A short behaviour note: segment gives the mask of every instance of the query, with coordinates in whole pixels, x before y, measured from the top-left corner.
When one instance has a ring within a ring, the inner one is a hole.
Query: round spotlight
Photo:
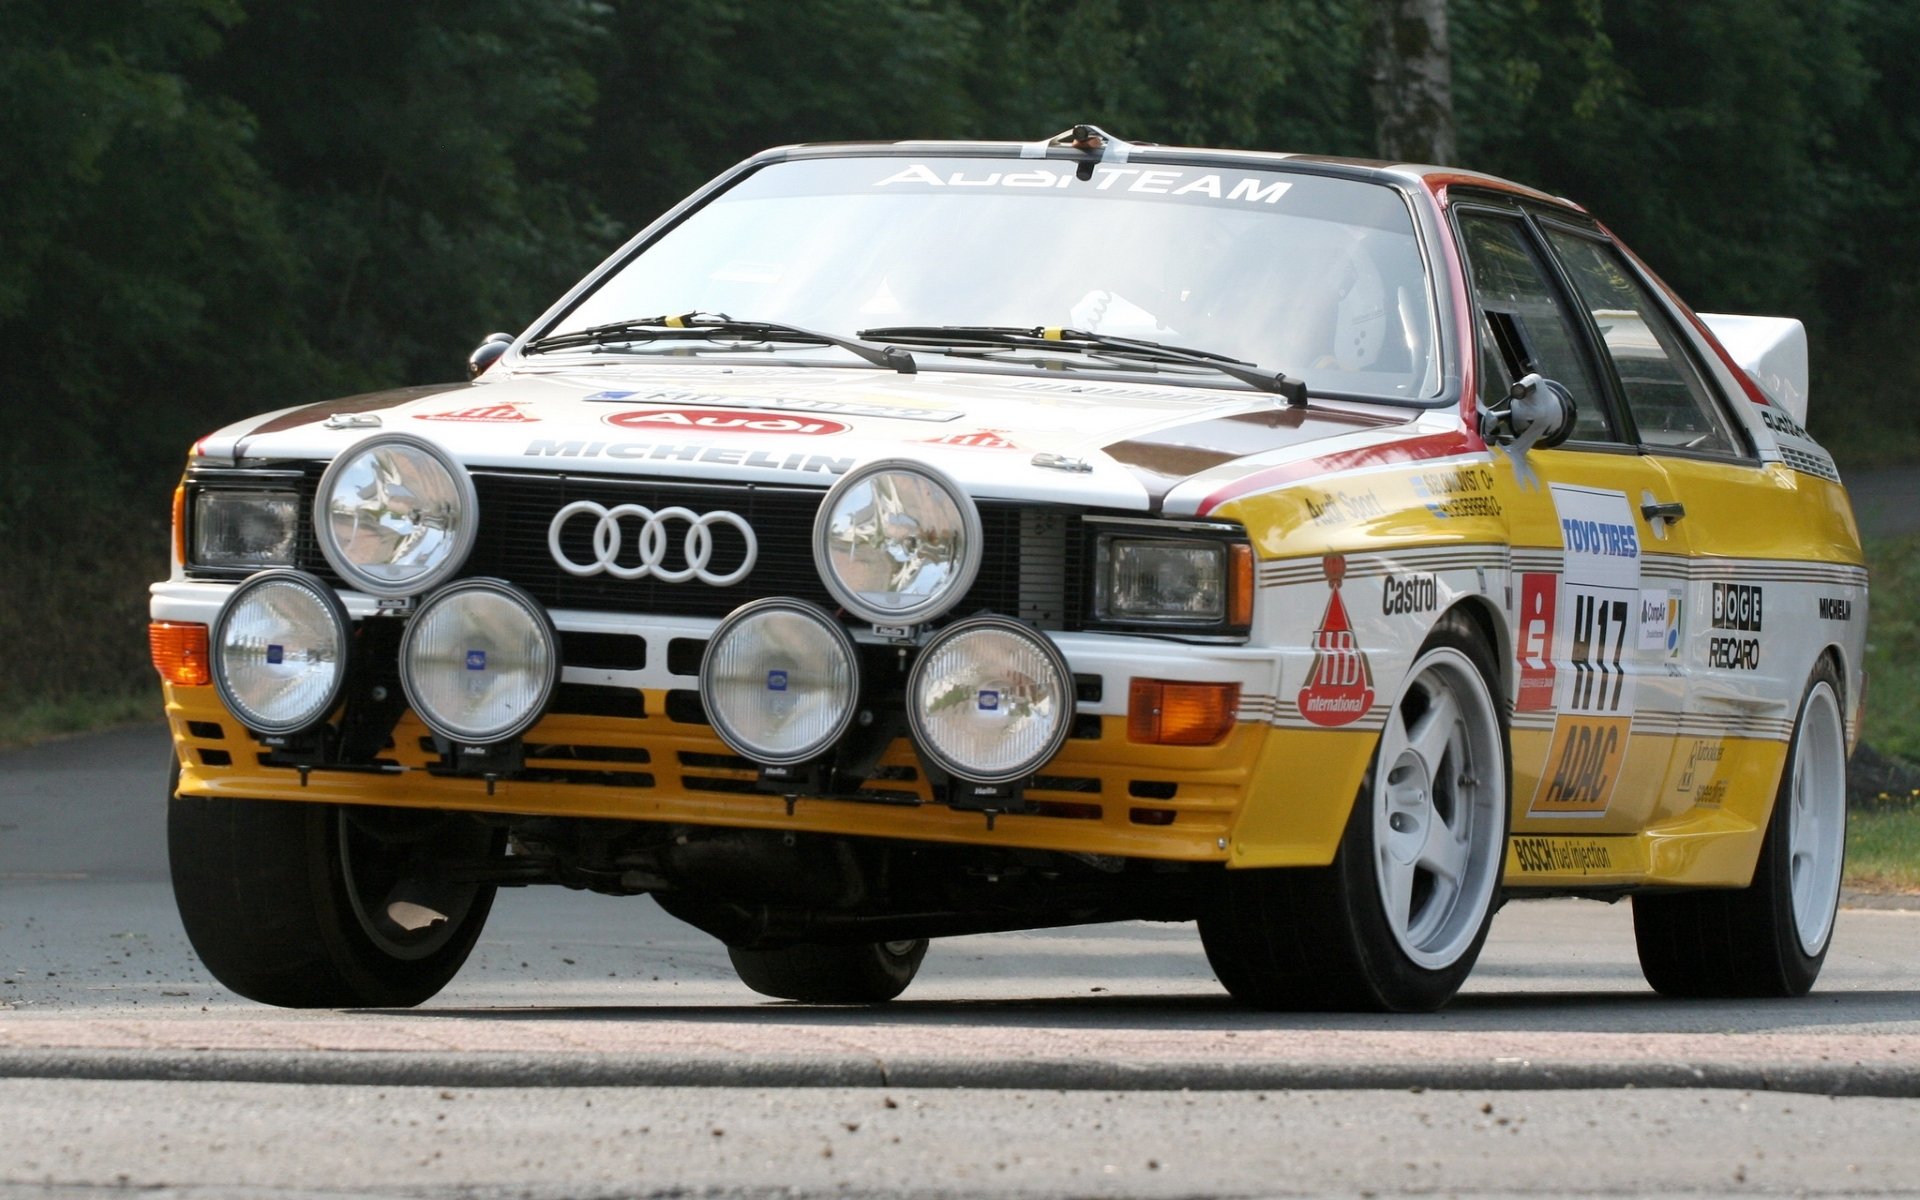
[[[833,616],[812,604],[775,598],[746,603],[724,619],[710,640],[700,670],[700,694],[709,718],[720,737],[741,756],[765,765],[791,765],[819,757],[842,736],[853,719],[860,690],[858,659],[852,639]]]
[[[948,476],[932,467],[906,460],[877,460],[844,476],[828,493],[815,519],[814,546],[817,567],[829,591],[849,612],[880,625],[914,625],[938,617],[959,603],[974,580],[982,557],[982,528],[977,505]]]
[[[1034,773],[1060,750],[1071,728],[1075,709],[1074,681],[1065,658],[1049,638],[1021,622],[1004,617],[985,616],[966,619],[943,630],[928,643],[910,671],[907,687],[909,724],[919,749],[955,777],[986,784],[1008,783]]]
[[[462,566],[475,540],[479,510],[471,477],[442,450],[420,437],[397,434],[370,437],[340,454],[322,475],[315,500],[314,525],[317,540],[328,562],[351,586],[377,597],[419,596],[448,578]]]
[[[451,584],[428,599],[410,622],[401,642],[400,675],[410,706],[428,727],[448,740],[470,743],[498,743],[523,733],[540,718],[557,684],[561,668],[558,633],[546,612],[529,594],[500,580],[478,579]]]
[[[300,733],[322,722],[338,704],[345,683],[350,622],[346,609],[331,587],[307,573],[278,568],[251,575],[231,593],[215,618],[209,637],[212,679],[225,705],[246,728],[263,735]]]

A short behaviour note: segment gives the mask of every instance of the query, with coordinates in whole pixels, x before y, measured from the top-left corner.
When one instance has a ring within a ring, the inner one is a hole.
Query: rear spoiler
[[[1700,317],[1732,357],[1776,405],[1801,424],[1805,424],[1808,402],[1808,353],[1804,324],[1792,318],[1700,313]]]

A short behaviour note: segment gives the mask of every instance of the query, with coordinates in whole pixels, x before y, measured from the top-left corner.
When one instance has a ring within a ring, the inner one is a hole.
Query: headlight
[[[1069,733],[1075,710],[1073,681],[1066,660],[1048,637],[1021,623],[1004,617],[984,616],[961,621],[943,630],[928,643],[909,674],[908,687],[908,721],[919,749],[948,772],[966,780],[990,784],[1013,782],[1036,771],[1057,753]]]
[[[1251,551],[1246,543],[1213,538],[1180,538],[1110,534],[1099,536],[1096,557],[1095,619],[1099,621],[1245,628],[1250,619],[1252,586]]]
[[[213,681],[225,705],[244,726],[260,734],[289,734],[304,731],[324,720],[337,704],[345,682],[350,620],[336,593],[322,581],[299,571],[275,570],[254,575],[235,588],[216,617],[209,637]]]
[[[419,595],[452,575],[462,565],[473,543],[478,522],[477,503],[471,478],[442,451],[423,439],[406,435],[377,435],[343,452],[323,473],[315,502],[315,535],[329,563],[350,585],[378,597]]]
[[[982,554],[982,532],[977,506],[957,485],[936,469],[905,460],[880,460],[844,476],[827,495],[815,520],[814,539],[815,562],[829,591],[850,613],[882,625],[915,625],[941,615],[961,601],[977,573]]]
[[[701,698],[716,731],[729,746],[744,757],[766,765],[790,765],[818,757],[844,734],[854,715],[860,684],[857,658],[852,640],[832,616],[811,604],[771,598],[742,606],[724,620],[709,642],[700,671]]]
[[[561,666],[557,631],[540,603],[516,587],[497,580],[478,579],[455,583],[429,598],[410,621],[401,643],[400,676],[410,706],[430,729],[451,741],[482,744],[507,740],[529,729],[541,716],[557,684]]]
[[[299,500],[293,493],[210,489],[195,494],[190,562],[197,566],[214,567],[262,568],[292,565],[297,534]]]

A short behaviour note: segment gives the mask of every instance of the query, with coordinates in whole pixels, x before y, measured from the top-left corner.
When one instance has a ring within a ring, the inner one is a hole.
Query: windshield
[[[1431,305],[1411,216],[1401,196],[1384,185],[1298,174],[1185,165],[1100,164],[1083,180],[1070,161],[876,157],[803,160],[770,164],[741,180],[628,261],[546,333],[556,334],[651,314],[707,311],[852,335],[862,329],[899,326],[1049,326],[1179,344],[1252,362],[1304,380],[1312,391],[1415,399],[1438,391]]]

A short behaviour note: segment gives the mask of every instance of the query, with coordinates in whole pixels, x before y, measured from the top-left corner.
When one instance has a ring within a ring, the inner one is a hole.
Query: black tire
[[[1505,712],[1492,682],[1499,677],[1483,640],[1463,617],[1445,617],[1421,649],[1394,706],[1331,866],[1228,871],[1217,904],[1199,920],[1203,945],[1219,980],[1236,999],[1255,1008],[1300,1011],[1432,1011],[1449,1001],[1472,971],[1499,901],[1510,806],[1510,753]],[[1452,884],[1433,868],[1443,853],[1464,853]],[[1389,889],[1407,901],[1404,920],[1389,915]],[[1425,720],[1457,706],[1458,721]],[[1435,828],[1460,835],[1446,843],[1433,843]]]
[[[729,947],[729,956],[741,981],[756,992],[780,999],[823,1004],[877,1004],[897,998],[912,982],[929,947],[928,940],[833,945],[805,944],[773,949],[746,949]]]
[[[1798,711],[1793,738],[1749,888],[1636,895],[1633,899],[1635,937],[1643,975],[1658,993],[1675,998],[1781,998],[1805,995],[1818,977],[1830,944],[1844,862],[1846,765],[1842,683],[1832,663],[1824,658],[1811,675]]]
[[[441,880],[445,865],[479,860],[496,840],[480,823],[453,815],[350,809],[335,805],[169,795],[169,859],[179,915],[196,953],[219,982],[245,998],[292,1008],[412,1007],[434,996],[459,970],[484,926],[495,890],[491,887]],[[445,917],[408,931],[393,919],[425,920],[430,912]]]

